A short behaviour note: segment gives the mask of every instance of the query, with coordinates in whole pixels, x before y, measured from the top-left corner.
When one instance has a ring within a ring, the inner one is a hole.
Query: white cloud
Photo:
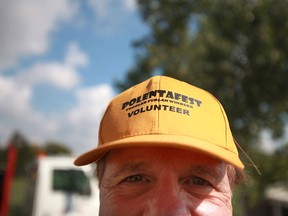
[[[125,7],[128,11],[132,11],[136,10],[137,6],[136,0],[124,0],[123,5],[124,3],[124,9]]]
[[[100,19],[105,19],[112,15],[116,16],[115,15],[115,12],[118,11],[124,12],[130,12],[135,10],[137,5],[136,2],[136,0],[89,0],[88,2],[92,7],[94,11],[97,18]]]
[[[31,98],[32,90],[30,87],[26,86],[19,86],[17,82],[16,82],[11,78],[0,77],[0,105],[1,103],[0,109],[1,115],[16,115],[18,116],[24,114],[30,109],[30,105],[29,102]]]
[[[98,126],[102,115],[108,103],[114,94],[111,86],[104,84],[87,88],[80,88],[75,91],[75,96],[77,100],[76,105],[65,112],[61,113],[57,113],[48,116],[41,112],[36,110],[30,105],[33,94],[33,89],[27,85],[19,85],[16,80],[10,78],[6,78],[0,75],[0,143],[5,144],[13,132],[17,130],[26,136],[29,140],[40,144],[50,140],[55,140],[67,144],[74,152],[78,154],[88,150],[96,146],[98,133]]]
[[[30,68],[21,71],[15,76],[15,80],[21,85],[27,85],[32,86],[45,83],[64,89],[69,89],[73,88],[79,84],[81,79],[77,71],[77,66],[86,66],[88,63],[88,58],[86,54],[80,50],[77,44],[71,43],[68,49],[64,63],[53,62],[43,63],[38,63],[34,65]]]
[[[0,38],[0,71],[16,65],[21,58],[45,53],[49,47],[51,34],[58,26],[59,22],[65,22],[71,20],[79,8],[76,1],[66,0],[51,0],[47,1],[31,0],[10,0],[8,1],[0,1],[0,27],[1,31]]]
[[[52,62],[48,63],[37,64],[25,71],[22,71],[20,75],[18,76],[17,77],[18,82],[24,84],[29,85],[33,85],[46,83],[59,87],[59,88],[68,89],[72,88],[78,84],[79,82],[80,77],[79,76],[74,69],[74,68],[64,65],[62,65],[58,63],[50,63]]]
[[[76,43],[71,43],[68,47],[63,62],[48,62],[36,63],[29,68],[16,71],[14,75],[0,75],[0,143],[5,144],[13,132],[17,130],[24,134],[30,141],[38,143],[43,143],[49,140],[55,140],[66,144],[75,152],[79,153],[95,146],[97,142],[98,125],[103,112],[108,102],[113,97],[113,92],[112,87],[106,84],[88,87],[81,87],[80,83],[81,79],[78,69],[81,66],[86,66],[89,62],[87,55],[80,49]],[[65,90],[70,89],[76,100],[76,105],[61,113],[54,113],[49,115],[35,109],[32,105],[33,94],[36,86],[44,83],[49,84],[52,88],[56,86],[59,90],[64,89]]]
[[[287,145],[288,135],[288,125],[287,123],[284,127],[284,133],[283,137],[277,139],[273,139],[272,132],[269,130],[263,130],[260,135],[260,146],[263,151],[267,153],[274,153],[275,150],[277,150],[277,148],[284,146],[282,145]]]
[[[68,53],[65,59],[65,63],[66,65],[74,67],[79,66],[85,66],[87,65],[89,61],[87,55],[81,50],[80,50],[79,46],[75,43],[71,43],[68,48]]]
[[[78,100],[78,106],[74,109],[69,112],[69,119],[72,124],[78,124],[84,121],[87,123],[92,122],[93,125],[96,119],[102,114],[102,112],[111,98],[113,94],[111,87],[108,85],[101,85],[99,86],[82,89],[80,89],[76,92],[76,96]]]
[[[102,84],[102,85],[79,89],[76,93],[76,96],[78,100],[78,104],[73,108],[67,112],[67,114],[62,122],[61,131],[61,135],[74,151],[74,152],[78,154],[91,149],[91,148],[96,147],[98,140],[98,129],[101,117],[104,113],[106,107],[111,99],[114,95],[113,91],[110,85]]]
[[[10,136],[13,131],[18,130],[22,131],[26,134],[39,138],[44,134],[50,134],[56,131],[57,126],[54,122],[47,118],[42,114],[36,111],[30,106],[31,102],[32,94],[32,88],[26,85],[19,85],[16,81],[11,78],[7,78],[0,76],[0,129],[0,137],[2,142],[6,140]]]

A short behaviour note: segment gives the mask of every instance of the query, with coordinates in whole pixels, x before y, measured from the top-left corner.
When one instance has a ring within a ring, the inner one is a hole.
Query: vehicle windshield
[[[85,196],[91,195],[91,190],[89,180],[88,178],[82,170],[68,169],[54,169],[53,172],[53,190],[57,191],[61,191],[69,193],[75,193],[81,195],[87,195]]]

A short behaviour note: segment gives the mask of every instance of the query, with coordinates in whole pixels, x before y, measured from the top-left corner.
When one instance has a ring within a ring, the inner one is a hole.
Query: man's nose
[[[191,213],[188,204],[191,205],[188,201],[185,192],[181,188],[177,181],[169,180],[165,179],[167,180],[160,182],[156,183],[155,187],[152,194],[151,195],[151,200],[149,208],[149,216],[191,216]]]

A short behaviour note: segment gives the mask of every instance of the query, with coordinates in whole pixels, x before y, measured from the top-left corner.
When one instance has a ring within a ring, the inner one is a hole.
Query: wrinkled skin
[[[100,216],[206,216],[232,216],[232,203],[231,205],[232,194],[227,173],[226,163],[201,154],[183,150],[170,148],[145,147],[141,148],[135,148],[114,150],[110,152],[106,159],[106,167],[100,187]]]

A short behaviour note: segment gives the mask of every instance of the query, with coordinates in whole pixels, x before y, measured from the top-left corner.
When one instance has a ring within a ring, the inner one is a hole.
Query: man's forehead
[[[182,169],[193,170],[199,172],[207,172],[215,170],[225,166],[224,162],[206,155],[200,153],[184,150],[173,148],[164,148],[146,147],[141,148],[137,148],[125,149],[114,150],[109,153],[106,163],[110,163],[114,164],[119,168],[128,170],[132,170],[148,168],[162,163],[174,165],[181,164]]]

